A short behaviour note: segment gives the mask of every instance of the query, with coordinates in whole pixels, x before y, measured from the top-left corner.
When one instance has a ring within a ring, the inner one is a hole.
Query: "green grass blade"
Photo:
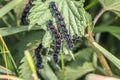
[[[107,32],[120,33],[120,27],[118,26],[98,26],[94,28],[94,32],[96,33],[97,32]]]
[[[36,71],[32,57],[28,51],[27,50],[24,52],[28,63],[30,68],[32,72],[32,77],[33,75],[34,80],[38,80],[37,74]]]
[[[28,26],[18,26],[20,27],[15,27],[7,28],[9,27],[5,28],[7,27],[3,28],[0,28],[0,32],[1,36],[7,36],[11,35],[25,31],[28,31]],[[34,27],[30,30],[39,30],[41,28],[39,27]]]
[[[19,3],[23,0],[14,0],[12,1],[6,5],[2,8],[0,10],[0,18],[6,14],[16,6],[19,4],[17,3]]]
[[[100,1],[97,0],[93,0],[95,1],[90,1],[92,2],[88,4],[85,8],[87,10],[94,6],[95,5]]]
[[[103,55],[110,61],[119,69],[120,69],[120,60],[116,57],[113,55],[111,54],[113,53],[111,53],[101,46],[95,42],[93,42],[93,45],[101,52],[102,52]]]
[[[45,79],[43,80],[58,80],[57,76],[55,74],[48,64],[49,63],[44,62],[44,69],[42,69],[39,71],[40,75]]]
[[[18,71],[17,66],[8,48],[4,40],[0,34],[0,45],[1,49],[0,47],[1,52],[3,52],[3,54],[2,54],[6,67],[7,68],[8,68],[16,73],[16,75],[18,75]]]
[[[14,73],[8,69],[0,65],[0,73],[8,74],[13,75],[14,75]]]
[[[62,73],[62,80],[65,80],[65,72],[64,59],[64,55],[62,54],[60,54],[61,56],[60,55],[61,61]]]
[[[100,32],[108,32],[114,36],[118,39],[120,40],[120,27],[118,26],[97,26],[99,27],[95,27],[94,31],[95,33]]]

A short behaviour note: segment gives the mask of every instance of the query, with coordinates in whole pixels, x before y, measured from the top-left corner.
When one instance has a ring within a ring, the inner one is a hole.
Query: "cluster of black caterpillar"
[[[61,32],[61,33],[67,44],[70,49],[74,48],[73,47],[73,43],[71,38],[69,34],[68,35],[68,30],[66,29],[66,25],[62,16],[58,10],[58,9],[55,4],[55,2],[51,2],[50,5],[50,9],[51,7],[52,12],[57,20],[57,23]]]
[[[33,5],[33,3],[32,5],[33,0],[29,0],[27,4],[26,5],[26,6],[23,11],[22,13],[21,22],[22,25],[28,25],[27,16],[29,12]]]
[[[58,57],[61,47],[61,37],[58,31],[53,24],[53,23],[50,19],[48,22],[48,26],[52,33],[55,39],[55,43],[54,50],[53,58],[56,64],[57,62],[58,64]]]
[[[53,21],[51,20],[48,21],[48,26],[53,35],[55,40],[54,39],[55,43],[54,50],[53,58],[55,63],[58,63],[59,60],[58,57],[59,54],[61,49],[61,42],[62,44],[61,39],[61,35],[59,34],[61,33],[67,44],[70,49],[74,48],[73,47],[73,43],[77,38],[78,40],[79,36],[77,34],[73,35],[73,39],[72,40],[69,34],[68,35],[68,30],[66,29],[66,25],[63,18],[61,14],[58,10],[58,9],[55,4],[55,2],[51,2],[50,5],[50,9],[51,7],[52,12],[54,15],[57,21],[57,23],[59,27],[58,29],[60,29],[60,33],[59,32],[55,27],[53,24]],[[35,54],[37,62],[36,64],[36,68],[39,69],[43,68],[42,62],[42,58],[40,54],[42,48],[43,48],[42,44],[41,43],[35,50]],[[30,11],[29,10],[31,7],[29,7],[30,3],[28,6],[27,4],[28,8],[28,10],[27,10],[23,11],[26,13]],[[23,17],[26,17],[26,15],[23,15]]]
[[[43,46],[44,45],[40,44],[39,45],[35,50],[36,63],[36,66],[37,70],[44,68],[43,67],[42,62],[42,58],[40,54],[41,50],[42,50]]]

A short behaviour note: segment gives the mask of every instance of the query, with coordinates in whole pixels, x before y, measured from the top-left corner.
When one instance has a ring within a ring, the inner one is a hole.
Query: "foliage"
[[[38,80],[39,77],[42,80],[85,80],[85,76],[91,72],[92,73],[105,75],[115,77],[119,77],[120,79],[120,70],[119,72],[120,66],[120,53],[119,55],[120,49],[119,51],[120,44],[119,39],[120,41],[120,30],[119,25],[120,25],[119,21],[120,11],[120,4],[119,0],[44,0],[46,1],[40,0],[34,0],[33,2],[33,6],[30,11],[27,18],[29,21],[29,25],[21,25],[20,22],[22,12],[29,0],[0,0],[0,36],[0,76],[4,75],[5,74],[7,79],[7,75],[16,76],[11,78],[22,80]],[[48,20],[53,20],[53,22],[57,29],[59,29],[59,25],[58,27],[54,16],[51,12],[49,5],[51,1],[54,1],[62,15],[64,19],[66,26],[71,38],[72,38],[74,34],[76,34],[81,37],[75,42],[74,41],[74,46],[73,50],[69,49],[67,46],[67,44],[63,38],[62,41],[62,48],[60,52],[59,59],[60,60],[59,64],[54,63],[52,55],[53,55],[53,50],[52,46],[54,46],[54,38],[48,28],[47,24]],[[34,51],[41,42],[45,48],[46,49],[42,51],[41,55],[43,59],[43,62],[44,68],[37,71],[35,66],[36,60],[34,55]],[[103,12],[98,12],[99,9],[103,10]],[[0,77],[0,79],[6,79],[4,78]],[[97,5],[101,5],[103,7],[101,7]],[[93,33],[94,35],[96,37],[93,37]],[[97,17],[93,16],[97,15]],[[94,18],[93,22],[92,18]],[[96,18],[96,23],[95,21]]]
[[[99,0],[105,9],[111,11],[115,13],[119,16],[120,16],[120,8],[119,10],[120,6],[119,4],[120,4],[119,0]]]

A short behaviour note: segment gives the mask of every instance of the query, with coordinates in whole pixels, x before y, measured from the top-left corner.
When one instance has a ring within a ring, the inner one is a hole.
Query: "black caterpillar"
[[[50,4],[50,8],[51,8],[53,13],[57,20],[58,25],[60,29],[61,33],[66,41],[68,46],[69,46],[70,49],[74,48],[73,47],[73,43],[71,38],[69,34],[68,35],[68,30],[66,29],[66,25],[62,16],[58,10],[57,6],[56,8],[55,2],[51,2]]]
[[[54,36],[55,38],[55,42],[54,51],[53,58],[55,63],[58,63],[59,59],[58,61],[58,57],[61,47],[61,37],[58,31],[53,24],[54,23],[50,20],[49,19],[48,24],[49,28]]]
[[[29,24],[27,20],[27,16],[29,12],[33,5],[32,2],[35,0],[29,0],[29,2],[27,3],[25,8],[24,9],[22,13],[21,22],[22,25],[28,25]]]
[[[36,66],[37,70],[44,68],[43,67],[42,62],[42,58],[40,54],[41,49],[42,51],[43,46],[44,45],[40,44],[39,45],[35,50],[36,63]]]

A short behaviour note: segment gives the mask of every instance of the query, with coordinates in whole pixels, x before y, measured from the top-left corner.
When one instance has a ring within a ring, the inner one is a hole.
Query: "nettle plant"
[[[52,44],[53,44],[54,37],[52,37],[52,33],[51,35],[48,24],[49,19],[50,20],[52,20],[57,30],[58,29],[60,31],[60,35],[65,38],[63,40],[62,42],[63,52],[63,53],[67,54],[71,54],[72,55],[70,48],[69,50],[70,46],[72,49],[73,45],[71,44],[73,44],[71,40],[74,35],[79,35],[81,37],[85,36],[87,34],[92,32],[93,26],[92,22],[91,17],[84,9],[83,7],[83,3],[84,1],[80,0],[82,1],[62,1],[56,0],[54,1],[57,6],[57,7],[59,11],[55,11],[59,13],[58,14],[52,13],[50,6],[50,2],[52,2],[52,0],[49,0],[44,2],[38,1],[33,2],[34,5],[30,12],[30,14],[28,18],[30,20],[29,29],[30,29],[35,25],[39,25],[41,30],[42,28],[45,32],[45,33],[42,39],[42,43],[45,48],[51,47],[49,46]],[[55,19],[58,15],[58,17],[61,16],[60,17],[59,21],[57,17],[57,20]],[[66,37],[70,39],[67,39],[70,41],[67,41]],[[61,22],[60,21],[60,19],[62,19]],[[62,24],[63,26],[63,27],[61,26]],[[80,4],[77,3],[79,2]],[[60,23],[62,23],[63,21],[63,24]],[[53,12],[55,12],[54,10]],[[60,13],[61,15],[59,15]],[[67,45],[68,43],[68,47]]]
[[[28,16],[29,24],[29,29],[32,29],[35,25],[39,26],[39,28],[45,31],[45,33],[43,37],[41,42],[44,47],[48,49],[48,53],[50,51],[52,43],[54,47],[53,51],[54,49],[52,56],[53,54],[54,61],[58,63],[58,59],[56,58],[60,55],[58,54],[60,51],[60,54],[65,56],[69,56],[68,59],[72,57],[74,59],[75,59],[73,51],[73,46],[76,46],[73,43],[72,39],[74,35],[79,35],[77,36],[84,37],[88,35],[88,34],[92,32],[93,28],[93,23],[91,17],[85,10],[83,7],[83,4],[84,0],[78,1],[71,0],[71,1],[52,0],[48,0],[43,2],[38,0],[39,1],[34,1],[33,4],[34,5],[30,11],[30,15]],[[59,34],[61,36],[61,40],[62,41],[57,41],[60,40],[60,39],[56,39],[57,37],[59,38]],[[65,64],[64,63],[61,59],[61,64]],[[54,27],[50,27],[53,25],[54,23]],[[60,46],[61,44],[61,48],[56,46]],[[57,44],[62,43],[59,45]],[[63,67],[62,68],[64,71]],[[56,31],[57,29],[58,31]],[[59,33],[57,32],[59,31]],[[60,48],[58,49],[56,48]]]
[[[21,25],[27,25],[19,29],[19,27],[14,29],[13,33],[7,34],[7,33],[2,35],[5,36],[28,30],[32,32],[26,36],[29,39],[36,36],[40,38],[38,39],[33,39],[33,44],[29,46],[30,41],[24,44],[28,44],[27,47],[30,46],[27,50],[24,51],[25,55],[22,59],[19,67],[18,69],[15,63],[15,62],[11,56],[10,55],[10,51],[8,56],[11,61],[11,65],[10,67],[8,63],[8,68],[12,70],[14,74],[7,72],[7,74],[10,74],[15,75],[20,77],[15,79],[22,80],[22,79],[27,80],[38,80],[39,78],[42,80],[74,80],[79,79],[85,75],[86,74],[91,72],[95,72],[95,70],[99,70],[102,73],[106,75],[113,76],[113,74],[105,58],[106,58],[119,69],[120,69],[120,60],[111,53],[97,43],[94,39],[95,34],[94,36],[93,30],[95,33],[100,32],[105,32],[105,31],[109,32],[119,39],[120,39],[117,34],[117,37],[116,34],[120,32],[116,28],[110,27],[112,28],[108,29],[104,26],[105,29],[99,27],[97,28],[94,27],[96,23],[103,13],[107,11],[111,11],[118,15],[119,17],[120,13],[119,8],[119,4],[118,0],[108,0],[110,1],[104,0],[99,0],[103,7],[100,13],[95,17],[93,21],[91,15],[85,10],[84,5],[85,0],[38,0],[32,1],[34,0],[29,0],[27,5],[23,12],[21,21],[23,24]],[[98,59],[101,64],[102,65],[98,65]],[[116,29],[117,33],[112,29]],[[96,0],[95,3],[90,3],[92,4],[96,4]],[[115,4],[118,5],[114,7]],[[2,41],[2,36],[1,39]]]

